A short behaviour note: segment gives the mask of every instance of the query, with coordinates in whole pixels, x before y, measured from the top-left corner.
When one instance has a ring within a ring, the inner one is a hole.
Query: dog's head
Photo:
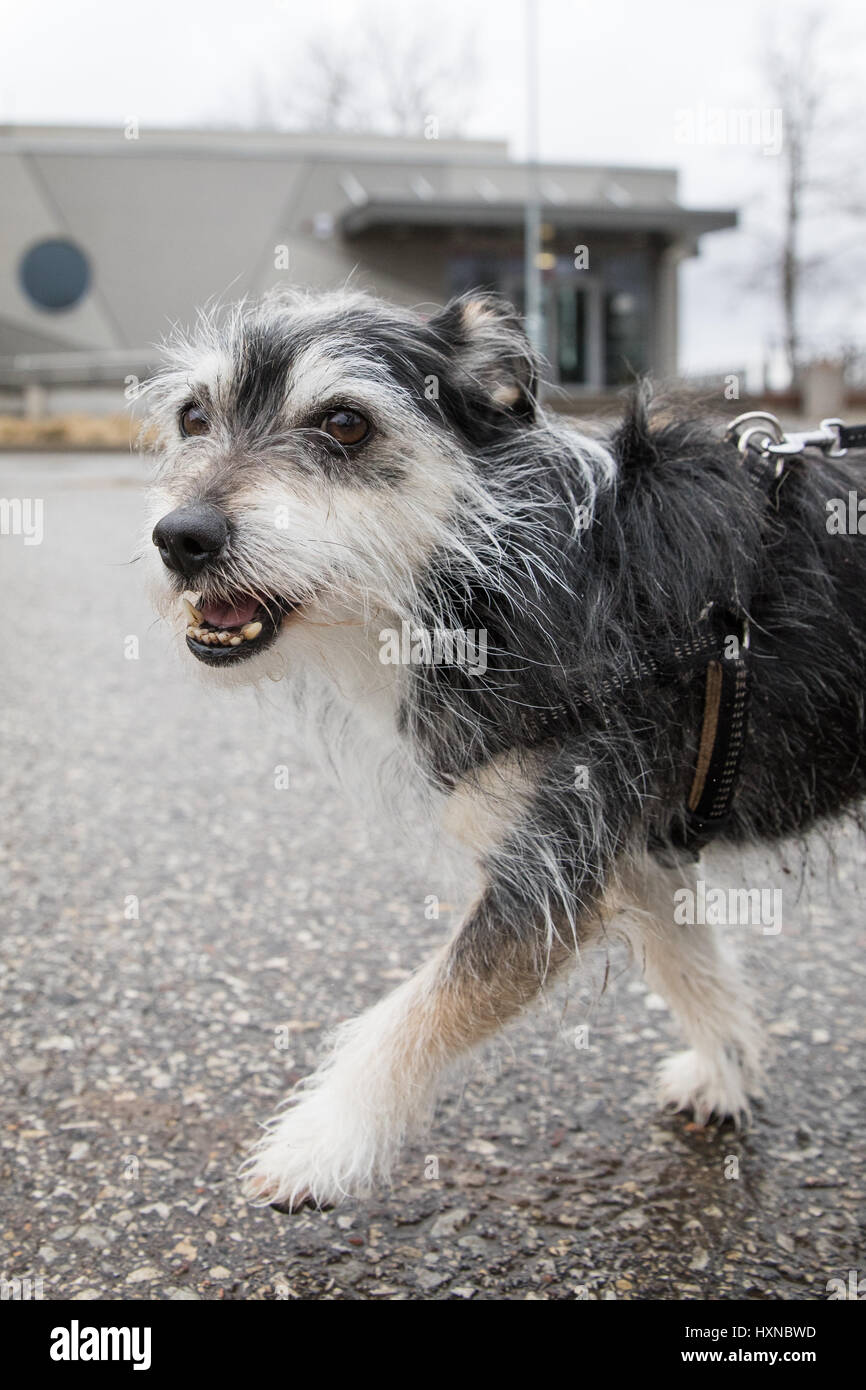
[[[436,548],[446,543],[457,510],[477,487],[479,459],[535,420],[536,364],[511,306],[489,295],[462,296],[429,320],[358,293],[314,295],[279,294],[201,321],[197,333],[172,344],[170,365],[149,385],[148,400],[160,463],[151,498],[152,558],[158,607],[177,613],[186,594],[186,645],[193,655],[212,669],[255,678],[267,668],[259,659],[274,643],[288,644],[305,625],[366,624],[383,615],[411,611],[420,576]]]

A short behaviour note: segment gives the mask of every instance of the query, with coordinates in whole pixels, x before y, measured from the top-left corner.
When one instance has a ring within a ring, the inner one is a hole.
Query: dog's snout
[[[166,566],[184,577],[193,578],[222,551],[228,536],[228,524],[225,516],[217,507],[202,503],[177,508],[159,521],[153,531],[152,538]]]

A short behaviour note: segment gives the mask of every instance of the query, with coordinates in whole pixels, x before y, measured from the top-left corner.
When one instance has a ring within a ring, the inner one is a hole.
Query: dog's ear
[[[427,325],[435,334],[439,345],[453,359],[460,370],[485,392],[494,405],[516,418],[530,422],[535,419],[537,411],[538,360],[516,311],[508,301],[495,294],[480,291],[465,294],[451,300]]]

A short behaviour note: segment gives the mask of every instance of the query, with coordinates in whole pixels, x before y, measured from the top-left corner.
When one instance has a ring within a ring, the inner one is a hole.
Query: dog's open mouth
[[[205,664],[215,664],[248,658],[265,649],[273,642],[285,618],[298,609],[299,604],[288,600],[268,599],[266,603],[246,596],[238,596],[235,600],[193,603],[185,597],[184,604],[187,620],[186,639],[189,650]]]

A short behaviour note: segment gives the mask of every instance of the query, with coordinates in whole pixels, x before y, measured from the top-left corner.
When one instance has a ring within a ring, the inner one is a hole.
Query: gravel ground
[[[0,1276],[38,1279],[45,1299],[826,1299],[828,1280],[858,1268],[858,1221],[863,1211],[863,1016],[862,845],[843,837],[837,863],[800,896],[798,856],[762,880],[784,886],[784,931],[768,937],[741,928],[760,987],[774,1055],[769,1094],[747,1135],[703,1128],[656,1110],[650,1086],[654,1067],[673,1045],[668,1013],[615,958],[602,994],[603,966],[510,1031],[445,1098],[431,1139],[406,1153],[393,1188],[369,1203],[290,1218],[244,1205],[233,1174],[246,1147],[286,1087],[311,1066],[327,1028],[375,999],[419,963],[448,923],[425,920],[424,899],[441,885],[290,749],[273,709],[260,710],[253,696],[216,697],[191,678],[151,616],[131,554],[140,514],[140,464],[126,458],[0,457],[0,495],[45,498],[44,544],[0,536],[7,621],[1,714],[4,815],[3,1043]],[[575,1047],[575,1027],[589,1021],[589,1048]],[[277,766],[289,767],[288,789],[274,787]],[[129,636],[139,638],[138,659],[124,655]]]

